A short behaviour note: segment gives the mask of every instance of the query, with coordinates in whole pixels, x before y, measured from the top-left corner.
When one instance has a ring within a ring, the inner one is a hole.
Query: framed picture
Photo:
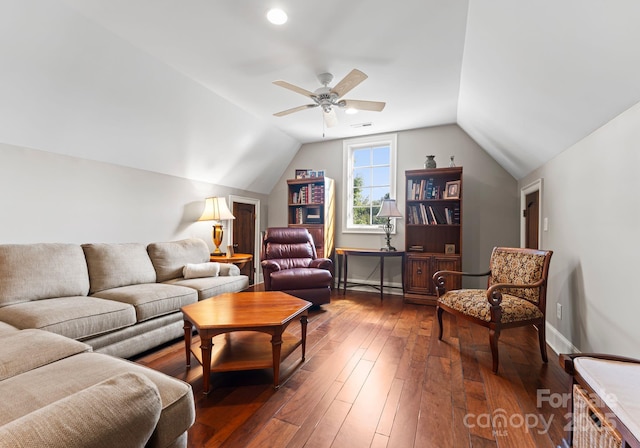
[[[303,169],[296,169],[295,172],[295,178],[298,179],[303,179],[307,177],[307,172],[308,174],[309,170]]]
[[[321,178],[325,177],[325,170],[318,170],[317,173],[317,177],[323,177]]]
[[[455,254],[455,244],[445,244],[445,254]]]
[[[457,181],[451,181],[446,183],[445,189],[443,197],[445,199],[458,199],[460,196],[460,189],[461,181],[459,180]]]
[[[234,256],[234,250],[233,245],[228,245],[227,248],[227,258],[230,258]]]
[[[309,177],[313,178],[317,177],[317,172],[315,171],[309,171],[308,173]]]

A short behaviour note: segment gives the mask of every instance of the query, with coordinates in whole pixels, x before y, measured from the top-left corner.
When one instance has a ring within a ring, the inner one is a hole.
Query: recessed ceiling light
[[[351,107],[350,108],[346,108],[345,111],[346,114],[351,114],[349,115],[357,114],[359,110]]]
[[[277,25],[281,25],[287,22],[288,18],[287,14],[282,10],[278,8],[273,8],[267,12],[267,19],[273,24]]]

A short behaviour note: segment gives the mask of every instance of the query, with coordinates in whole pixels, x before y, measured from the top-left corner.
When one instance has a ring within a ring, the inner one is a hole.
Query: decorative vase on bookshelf
[[[435,159],[435,155],[427,155],[426,158],[424,165],[424,168],[427,169],[432,169],[437,167]]]

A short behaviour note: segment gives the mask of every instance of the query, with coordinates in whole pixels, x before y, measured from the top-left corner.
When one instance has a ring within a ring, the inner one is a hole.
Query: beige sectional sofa
[[[0,245],[0,404],[0,447],[186,447],[187,431],[195,419],[193,394],[189,384],[121,358],[130,357],[183,335],[181,306],[223,293],[244,290],[249,280],[232,264],[209,264],[209,251],[205,242],[197,238],[171,242],[145,244],[52,244]]]
[[[124,357],[130,357],[183,335],[181,306],[223,293],[240,291],[248,287],[248,280],[233,264],[219,264],[220,274],[214,277],[184,278],[182,273],[185,266],[203,264],[209,262],[209,249],[204,241],[194,238],[179,241],[145,244],[132,243],[118,244],[55,244],[0,245],[0,320],[20,329],[32,328],[46,330],[89,344],[94,351]]]
[[[153,370],[113,356],[91,352],[91,346],[57,334],[37,329],[18,330],[4,323],[0,323],[0,426],[0,448],[27,447],[78,448],[125,447],[187,447],[187,431],[195,419],[194,399],[190,385]]]

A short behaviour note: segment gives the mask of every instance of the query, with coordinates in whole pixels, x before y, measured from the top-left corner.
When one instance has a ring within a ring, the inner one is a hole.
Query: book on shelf
[[[410,251],[419,252],[423,252],[424,250],[422,245],[411,245],[408,250]]]

